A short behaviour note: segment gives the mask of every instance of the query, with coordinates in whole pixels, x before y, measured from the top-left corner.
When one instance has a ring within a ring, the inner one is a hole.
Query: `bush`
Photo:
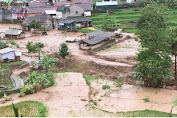
[[[150,99],[147,97],[146,97],[142,99],[145,103],[148,102],[150,102]]]
[[[32,94],[36,91],[33,90],[33,88],[26,88],[26,92],[25,93],[26,95],[31,94]]]
[[[25,86],[20,89],[20,97],[23,97],[25,95],[32,94],[42,89],[47,88],[54,85],[55,84],[55,80],[54,73],[52,72],[44,73],[46,74],[40,73],[33,71],[25,81],[24,84],[25,82]]]
[[[110,89],[110,85],[103,85],[102,88],[103,90],[108,89]]]
[[[124,78],[121,77],[119,78],[115,81],[115,86],[117,87],[121,87],[121,86],[123,82]]]
[[[130,39],[131,37],[132,36],[128,35],[127,34],[126,39]]]

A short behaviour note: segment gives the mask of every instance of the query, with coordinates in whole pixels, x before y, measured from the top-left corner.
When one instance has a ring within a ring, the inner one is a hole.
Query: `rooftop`
[[[11,28],[9,29],[4,33],[7,35],[18,35],[23,32],[21,31],[23,30],[15,28]]]
[[[77,22],[89,21],[93,21],[89,19],[85,16],[69,16],[68,19],[73,20],[75,20]]]
[[[113,36],[112,34],[98,30],[85,34],[87,35],[91,37],[92,37],[92,38],[88,40],[84,40],[84,42],[88,44],[93,45],[97,44],[105,40],[107,40]]]
[[[74,4],[77,6],[82,8],[86,11],[91,11],[92,9],[92,4],[90,3],[81,3],[79,4]]]
[[[15,50],[11,48],[3,48],[5,49],[0,49],[0,54],[4,54],[9,52],[13,52]]]
[[[43,23],[48,19],[47,14],[41,14],[39,15],[32,16],[30,17],[26,17],[24,21],[24,22],[28,24],[33,20],[35,20],[41,23]]]

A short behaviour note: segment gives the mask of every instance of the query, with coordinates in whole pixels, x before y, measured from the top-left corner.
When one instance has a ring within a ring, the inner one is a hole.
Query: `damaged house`
[[[95,31],[81,35],[80,37],[81,39],[79,42],[79,48],[85,50],[93,50],[101,47],[107,44],[108,43],[115,41],[114,39],[114,35],[113,35],[109,33],[98,30]]]

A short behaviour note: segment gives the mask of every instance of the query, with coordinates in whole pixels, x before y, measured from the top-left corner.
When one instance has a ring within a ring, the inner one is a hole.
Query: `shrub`
[[[123,82],[124,78],[121,77],[119,78],[115,81],[115,86],[117,87],[121,87],[121,86]]]
[[[132,36],[128,35],[127,34],[126,39],[130,39],[131,37]]]
[[[26,95],[31,94],[32,94],[36,91],[33,90],[33,88],[26,88],[26,92],[25,93]]]
[[[102,88],[103,90],[108,89],[110,89],[110,85],[103,85]]]
[[[146,97],[142,99],[145,103],[148,102],[150,102],[150,99],[147,97]]]

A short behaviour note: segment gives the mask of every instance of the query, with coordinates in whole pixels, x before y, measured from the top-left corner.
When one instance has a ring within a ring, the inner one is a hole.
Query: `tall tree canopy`
[[[154,4],[150,4],[145,7],[142,11],[142,15],[139,20],[137,26],[139,30],[140,43],[142,47],[142,48],[138,54],[137,53],[137,58],[136,58],[138,62],[134,72],[135,78],[136,79],[143,81],[143,82],[146,86],[159,87],[160,87],[163,80],[171,77],[171,73],[170,69],[172,65],[172,61],[170,56],[171,52],[171,36],[167,28],[165,21],[163,17],[162,11],[161,9],[162,7],[155,3]]]

